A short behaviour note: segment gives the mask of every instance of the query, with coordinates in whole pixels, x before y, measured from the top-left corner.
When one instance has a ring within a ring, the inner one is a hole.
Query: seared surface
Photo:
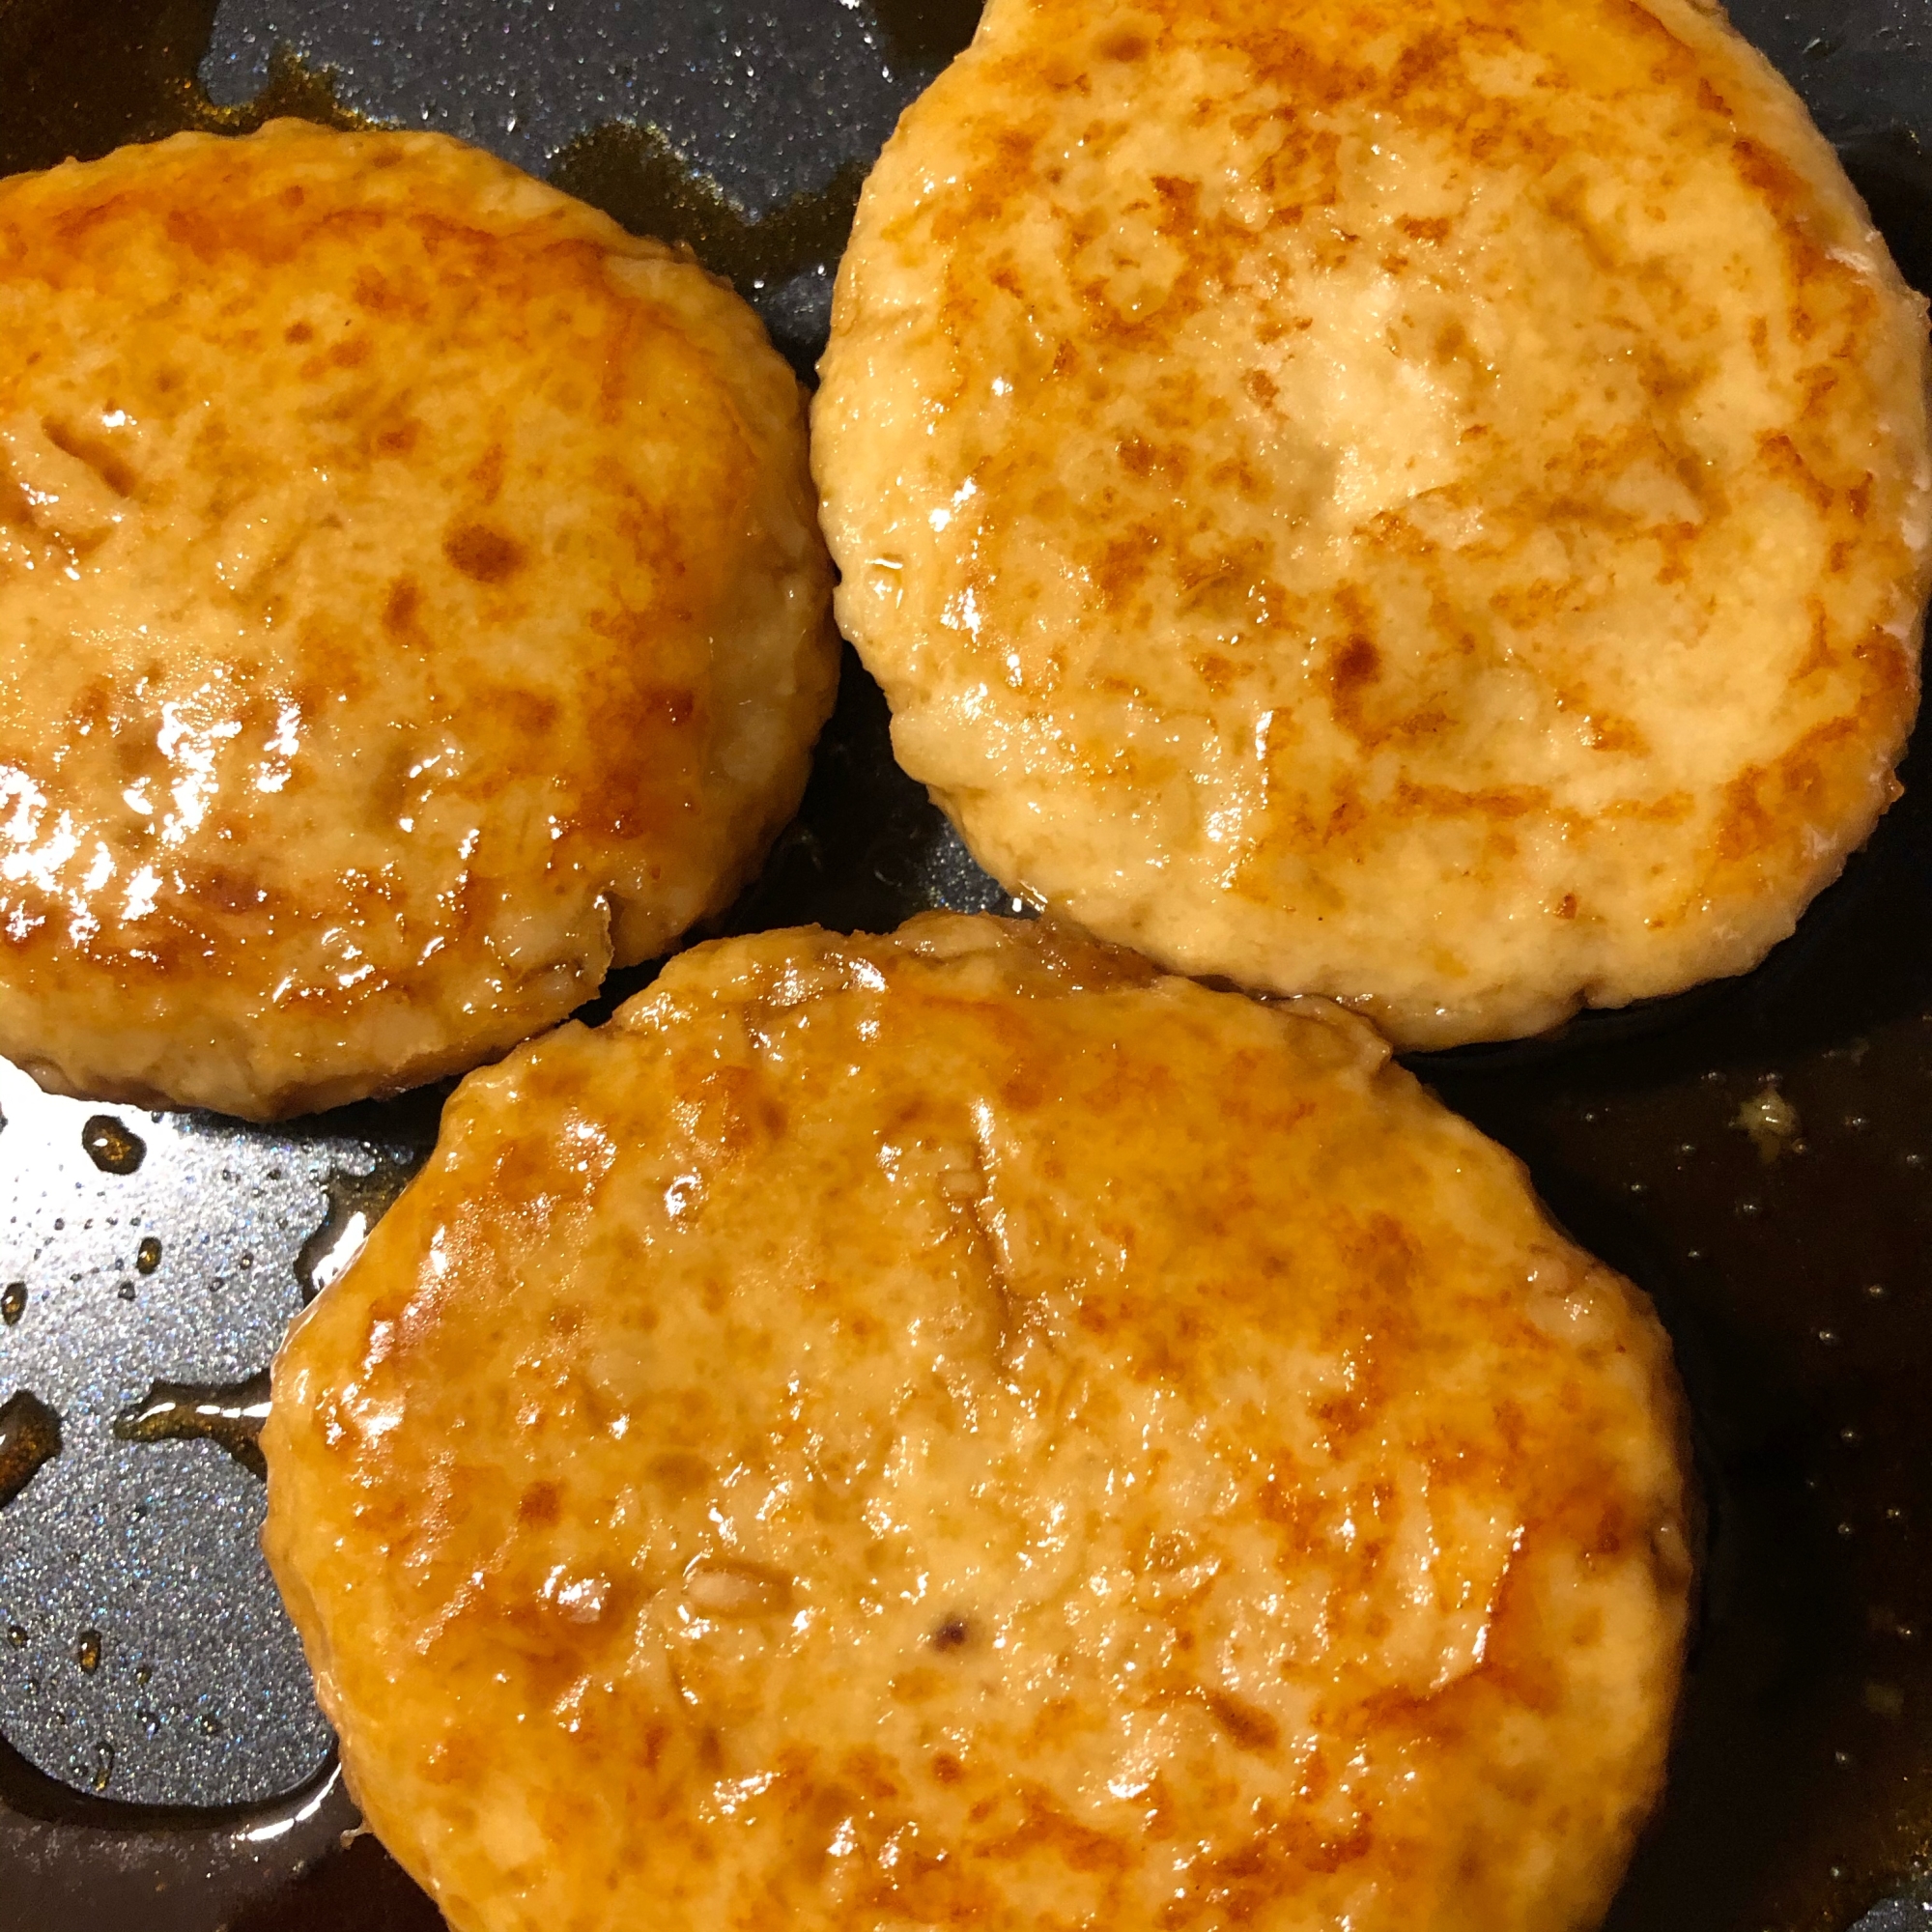
[[[779,933],[687,952],[600,1034],[567,1026],[460,1089],[430,1165],[294,1332],[274,1370],[267,1545],[369,1821],[462,1932],[932,1926],[1537,1932],[1595,1922],[1658,1787],[1677,1681],[1688,1584],[1679,1401],[1663,1336],[1635,1292],[1549,1229],[1511,1158],[1430,1099],[1364,1025],[1317,1001],[1264,1009],[1041,928],[931,915],[888,940]]]
[[[1928,520],[1923,303],[1907,293],[1831,153],[1782,81],[1716,14],[1674,0],[1334,0],[1286,11],[1249,0],[993,0],[974,45],[907,114],[868,185],[843,268],[813,427],[842,624],[890,696],[896,747],[1001,881],[1185,971],[1345,999],[1407,1045],[1505,1037],[1754,964],[1872,828],[1914,712]]]
[[[564,1015],[617,963],[648,957],[728,898],[796,802],[836,672],[797,386],[747,307],[695,266],[479,153],[433,135],[340,134],[287,121],[239,142],[190,134],[0,187],[0,1051],[63,1091],[268,1117],[395,1089],[471,1065]]]

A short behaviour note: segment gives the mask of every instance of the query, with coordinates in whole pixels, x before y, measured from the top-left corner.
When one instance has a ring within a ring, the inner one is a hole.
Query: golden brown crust
[[[935,1926],[1552,1932],[1595,1922],[1659,1785],[1680,1662],[1688,1580],[1679,1400],[1664,1339],[1640,1296],[1548,1228],[1512,1159],[1429,1098],[1366,1026],[1317,1001],[1273,1009],[1171,979],[1056,930],[934,915],[885,940],[776,933],[687,952],[598,1035],[569,1026],[463,1085],[429,1167],[284,1347],[267,1433],[270,1550],[369,1821],[462,1932]]]
[[[1830,151],[1781,79],[1716,15],[1677,0],[1345,0],[1287,13],[1247,0],[994,0],[974,45],[907,114],[867,186],[842,271],[813,426],[842,623],[894,703],[895,746],[999,879],[1182,970],[1346,999],[1407,1045],[1501,1037],[1753,965],[1872,828],[1915,712],[1928,531],[1925,324]]]
[[[796,802],[837,669],[797,385],[744,303],[688,261],[477,152],[435,135],[342,134],[286,121],[238,142],[195,134],[0,185],[0,1050],[61,1090],[270,1117],[459,1071],[559,1017],[594,990],[608,965],[650,956],[729,897]]]

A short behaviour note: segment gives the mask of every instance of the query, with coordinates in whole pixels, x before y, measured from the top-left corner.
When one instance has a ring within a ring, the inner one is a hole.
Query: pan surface
[[[1611,1918],[1620,1932],[1896,1932],[1932,1913],[1932,771],[1906,765],[1907,797],[1787,945],[1750,977],[1629,1013],[1583,1018],[1555,1038],[1415,1060],[1443,1097],[1523,1156],[1555,1214],[1653,1295],[1673,1334],[1694,1407],[1712,1526],[1705,1599],[1669,1794]],[[53,1100],[0,1065],[0,1932],[433,1932],[436,1912],[354,1822],[302,1662],[255,1546],[263,1509],[252,1435],[275,1341],[431,1146],[441,1091],[269,1129]],[[37,167],[192,126],[242,130],[272,111],[449,130],[558,183],[639,229],[686,241],[753,301],[802,374],[823,344],[832,276],[863,175],[898,113],[972,32],[973,0],[0,0],[0,171]],[[887,929],[922,906],[1010,910],[890,754],[883,702],[851,657],[802,814],[726,924]],[[1932,285],[1932,13],[1923,0],[1738,0],[1733,16],[1793,80],[1843,153],[1910,281]],[[648,980],[621,974],[590,1018]]]

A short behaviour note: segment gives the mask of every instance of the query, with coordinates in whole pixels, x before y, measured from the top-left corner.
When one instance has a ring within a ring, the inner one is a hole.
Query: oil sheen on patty
[[[1928,527],[1924,315],[1798,99],[1716,11],[1682,0],[1331,0],[1287,9],[1254,0],[992,0],[974,44],[906,114],[867,185],[840,276],[813,434],[844,629],[889,695],[896,749],[1003,884],[1187,973],[1344,1000],[1411,1047],[1506,1037],[1751,967],[1783,935],[1887,808],[1916,702]]]
[[[650,957],[731,896],[797,801],[837,670],[798,386],[747,306],[690,261],[483,155],[439,135],[330,131],[284,121],[242,141],[192,134],[0,184],[0,1050],[56,1091],[268,1118],[392,1091],[470,1065],[552,1023],[595,991],[608,967]]]
[[[598,1033],[570,1024],[463,1084],[429,1165],[289,1339],[274,1369],[266,1544],[368,1821],[461,1932],[810,1932],[923,1926],[1394,1932],[1563,1932],[1596,1922],[1660,1785],[1679,1674],[1689,1577],[1680,1400],[1664,1336],[1638,1293],[1549,1227],[1515,1160],[1429,1097],[1367,1024],[1320,1000],[1264,1008],[1040,926],[931,914],[886,939],[784,931],[689,951]]]

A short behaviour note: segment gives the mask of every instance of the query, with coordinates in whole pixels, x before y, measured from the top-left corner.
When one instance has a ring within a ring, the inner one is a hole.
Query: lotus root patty
[[[690,261],[473,150],[432,134],[341,133],[283,121],[241,141],[190,134],[0,185],[0,1050],[57,1091],[267,1118],[392,1090],[470,1065],[564,1015],[616,964],[650,957],[728,898],[795,805],[836,672],[797,384],[746,306]]]
[[[1507,1037],[1749,967],[1782,937],[1897,792],[1891,772],[1915,711],[1928,520],[1924,316],[1796,97],[1717,14],[1679,0],[1154,0],[1145,5],[993,0],[975,43],[906,115],[867,185],[841,272],[813,430],[843,627],[888,693],[896,748],[1000,881],[1176,968],[1267,990],[1335,995],[1411,1047]]]
[[[1031,925],[928,915],[885,940],[785,931],[688,952],[599,1033],[571,1024],[463,1085],[427,1169],[290,1337],[273,1373],[267,1544],[366,1818],[461,1932],[811,1932],[896,1926],[1548,1932],[1595,1922],[1659,1786],[1678,1677],[1688,1577],[1678,1398],[1664,1337],[1636,1292],[1550,1229],[1513,1159],[1430,1098],[1365,1024],[1318,1000],[1269,1009]]]

